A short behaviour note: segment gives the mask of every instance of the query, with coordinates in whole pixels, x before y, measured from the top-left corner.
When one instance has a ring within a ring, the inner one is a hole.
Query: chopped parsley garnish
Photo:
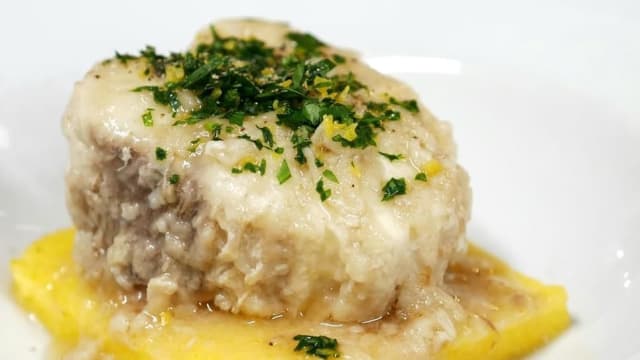
[[[338,179],[334,173],[330,170],[328,169],[323,171],[323,176],[329,180],[335,183],[339,183]]]
[[[400,113],[396,111],[391,110],[387,110],[383,113],[383,117],[385,120],[394,121],[399,120],[400,118]]]
[[[378,102],[368,102],[367,105],[368,109],[373,112],[379,113],[383,112],[388,109],[389,104],[388,103]]]
[[[237,167],[232,168],[232,173],[237,174],[241,173],[244,171],[248,171],[254,173],[258,173],[262,176],[265,174],[266,170],[266,161],[267,160],[263,159],[258,163],[246,162],[241,168],[237,168]]]
[[[306,164],[307,160],[304,154],[303,150],[311,144],[310,136],[308,127],[301,127],[295,131],[291,138],[291,141],[296,152],[295,159],[299,164]]]
[[[254,173],[258,172],[262,177],[265,173],[266,169],[266,160],[262,159],[259,164],[247,163],[244,164],[243,169]]]
[[[274,146],[274,142],[273,137],[271,130],[267,127],[261,127],[256,125],[257,128],[262,132],[263,140],[266,145],[271,148]]]
[[[315,356],[323,359],[334,358],[338,358],[340,355],[338,349],[338,340],[324,336],[297,335],[292,339],[298,342],[294,350],[295,351],[304,351],[306,354]]]
[[[187,151],[188,151],[192,153],[196,152],[197,149],[202,140],[201,138],[197,138],[195,139],[190,141],[190,145],[187,147]]]
[[[416,174],[414,179],[418,181],[422,181],[426,182],[427,180],[427,175],[423,172],[419,172],[421,173]]]
[[[243,134],[237,137],[251,142],[255,145],[258,150],[265,148],[272,150],[278,154],[282,154],[285,148],[279,147],[274,148],[275,143],[274,142],[273,135],[268,127],[262,127],[255,125],[262,133],[262,140],[258,139],[253,139],[247,134]]]
[[[396,196],[406,194],[406,183],[404,178],[392,178],[382,187],[383,195],[382,201],[388,201]]]
[[[333,57],[334,62],[336,62],[338,64],[342,64],[346,62],[346,58],[343,56],[338,54],[334,54]]]
[[[266,169],[266,160],[262,159],[260,163],[258,168],[259,172],[261,175],[262,177],[265,173]]]
[[[291,178],[291,175],[290,170],[286,161],[287,160],[283,160],[279,169],[276,176],[280,185],[284,183]]]
[[[126,64],[128,60],[131,60],[136,58],[136,57],[129,54],[120,54],[120,53],[116,51],[115,54],[115,58],[121,62],[125,64]]]
[[[417,101],[413,99],[411,100],[400,101],[396,99],[393,97],[390,98],[390,103],[396,105],[397,105],[413,113],[415,113],[419,112]]]
[[[212,140],[217,141],[223,140],[220,136],[222,129],[222,124],[218,123],[209,122],[204,125],[205,130],[207,130],[211,135]]]
[[[307,55],[314,55],[318,54],[319,49],[325,45],[323,43],[312,35],[307,33],[287,33],[287,38],[296,42],[296,51],[304,52],[306,56]]]
[[[144,126],[149,127],[153,126],[154,122],[153,123],[153,118],[152,113],[153,109],[148,107],[144,113],[143,112],[142,119]]]
[[[202,63],[198,64],[197,68],[187,76],[183,80],[182,87],[189,89],[194,88],[197,84],[205,80],[218,69],[222,67],[225,61],[223,57],[219,56],[213,56]]]
[[[258,150],[261,150],[264,146],[261,140],[259,139],[255,139],[251,138],[248,134],[243,134],[239,136],[238,137],[238,138],[247,140],[248,141],[254,143],[254,144]]]
[[[314,162],[316,167],[320,168],[320,167],[324,166],[324,162],[317,158],[315,158]]]
[[[152,73],[157,76],[161,76],[165,71],[165,65],[161,55],[160,57],[156,52],[156,49],[152,46],[147,45],[144,49],[140,51],[140,56],[146,59],[150,66],[150,67],[145,70],[144,74],[148,75]]]
[[[180,176],[177,174],[172,174],[168,179],[169,183],[173,185],[177,184],[180,180]]]
[[[324,184],[322,179],[321,179],[317,182],[316,187],[316,191],[320,196],[321,201],[323,202],[330,197],[332,193],[330,189],[326,189],[324,188]]]
[[[391,96],[386,102],[367,101],[366,85],[360,82],[351,72],[333,70],[340,64],[346,63],[347,59],[342,55],[333,53],[322,41],[308,33],[288,32],[285,37],[291,42],[280,48],[269,47],[259,39],[220,36],[212,25],[211,30],[212,42],[198,44],[193,50],[166,55],[158,54],[155,48],[148,46],[135,55],[116,53],[115,59],[126,66],[131,61],[141,61],[146,67],[144,73],[150,81],[154,77],[164,80],[162,84],[140,86],[131,91],[150,93],[157,104],[167,106],[175,119],[173,126],[188,126],[199,124],[210,134],[211,140],[222,141],[225,134],[239,134],[239,138],[252,142],[258,150],[268,149],[278,154],[284,154],[284,146],[275,142],[272,128],[257,126],[261,133],[261,138],[253,138],[244,132],[245,119],[274,111],[277,118],[276,124],[289,130],[295,160],[302,165],[307,164],[313,135],[322,123],[330,120],[336,129],[349,129],[331,135],[331,140],[349,148],[362,149],[376,145],[376,135],[385,130],[385,122],[400,120],[401,115],[395,105],[414,113],[419,111],[417,100],[399,100]],[[263,160],[259,164],[247,163],[231,170],[234,174],[248,171],[264,175],[267,163]],[[332,193],[320,180],[315,188],[324,202]],[[144,126],[153,126],[152,107],[141,114]],[[207,141],[207,136],[200,135],[187,148],[194,153],[200,144]],[[186,93],[199,105],[191,110],[180,101]],[[328,170],[322,174],[327,180],[338,182],[334,174]],[[277,179],[282,183],[291,176],[286,176],[282,165]],[[400,159],[401,155],[381,153],[391,161]],[[315,165],[320,168],[324,163],[316,158]],[[399,190],[388,196],[385,200],[399,194]]]
[[[177,93],[173,89],[175,85],[169,84],[164,88],[156,86],[143,86],[135,88],[131,91],[137,92],[148,91],[152,92],[154,101],[160,104],[170,106],[171,110],[175,113],[180,110],[181,104],[179,101]]]
[[[245,115],[245,113],[241,111],[235,111],[228,113],[225,117],[228,119],[231,124],[236,124],[234,125],[242,126]]]
[[[166,150],[160,147],[156,147],[155,152],[156,159],[161,161],[166,159],[167,154]]]
[[[310,102],[306,102],[303,106],[303,115],[310,123],[315,124],[319,123],[320,119],[320,111],[321,109],[319,104],[318,103]]]
[[[377,152],[381,155],[385,157],[392,162],[396,160],[399,160],[404,158],[402,154],[393,154],[381,152]]]
[[[355,129],[356,137],[353,139],[348,139],[341,135],[337,135],[333,136],[332,140],[340,143],[346,147],[359,148],[363,149],[369,146],[376,146],[375,138],[374,125],[363,121],[359,121]]]

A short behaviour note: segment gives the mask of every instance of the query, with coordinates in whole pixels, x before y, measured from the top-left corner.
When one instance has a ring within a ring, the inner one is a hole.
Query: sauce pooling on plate
[[[21,258],[11,264],[16,297],[28,310],[34,312],[52,333],[62,353],[72,349],[94,355],[109,354],[119,358],[148,358],[163,359],[188,358],[226,359],[230,353],[241,359],[301,359],[300,353],[293,351],[299,343],[293,337],[303,334],[328,337],[337,341],[337,348],[342,358],[405,359],[418,351],[437,351],[434,347],[426,349],[427,342],[411,324],[397,317],[362,323],[345,324],[309,319],[293,319],[282,316],[265,319],[231,314],[216,310],[214,305],[209,303],[171,307],[158,313],[144,312],[144,295],[126,293],[116,287],[105,288],[99,284],[89,284],[81,275],[71,256],[74,230],[66,230],[45,237],[32,245]],[[451,264],[446,273],[443,289],[455,297],[457,305],[452,326],[458,335],[435,355],[436,359],[484,358],[489,359],[515,358],[545,343],[568,326],[570,320],[566,308],[566,292],[559,286],[545,286],[512,270],[491,256],[472,246],[466,254]],[[446,309],[447,305],[436,303],[431,309],[437,312]],[[437,335],[442,339],[446,328],[441,328]]]

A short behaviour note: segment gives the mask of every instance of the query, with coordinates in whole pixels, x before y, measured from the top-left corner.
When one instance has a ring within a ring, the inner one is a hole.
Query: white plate
[[[574,6],[556,1],[507,2],[487,1],[412,3],[397,1],[381,4],[321,0],[316,2],[256,3],[152,2],[115,1],[95,3],[13,1],[0,12],[0,263],[0,359],[41,359],[47,343],[45,333],[16,308],[10,298],[7,262],[41,234],[70,225],[64,205],[62,175],[68,153],[58,125],[73,83],[97,60],[111,55],[113,50],[132,51],[152,42],[162,51],[185,48],[195,30],[216,17],[249,15],[288,20],[332,43],[361,50],[376,67],[397,74],[415,87],[436,115],[453,123],[462,164],[470,171],[474,193],[473,221],[470,226],[470,237],[524,271],[548,282],[566,284],[575,325],[564,336],[536,356],[545,359],[640,359],[640,287],[637,278],[640,274],[640,72],[640,7],[638,2],[583,1]]]

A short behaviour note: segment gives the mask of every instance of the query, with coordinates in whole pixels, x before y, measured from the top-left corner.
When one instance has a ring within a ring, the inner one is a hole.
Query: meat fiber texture
[[[316,317],[338,321],[367,321],[395,311],[410,315],[428,301],[430,291],[440,285],[450,257],[465,248],[465,226],[470,214],[470,190],[466,173],[457,163],[450,127],[432,116],[422,104],[417,114],[399,108],[401,121],[388,122],[376,138],[377,145],[362,149],[345,147],[331,139],[330,124],[322,123],[312,136],[313,145],[304,151],[308,159],[321,158],[325,165],[320,169],[311,161],[299,165],[290,140],[292,130],[277,124],[274,112],[246,118],[243,132],[259,139],[261,131],[255,125],[270,127],[276,143],[285,149],[282,155],[258,149],[251,142],[237,137],[239,128],[220,141],[207,140],[193,146],[192,139],[210,137],[201,125],[172,126],[175,120],[167,107],[156,103],[149,92],[133,92],[134,87],[163,84],[162,79],[145,77],[143,61],[99,63],[77,84],[63,119],[63,127],[70,147],[70,162],[66,175],[68,207],[77,230],[75,258],[88,278],[115,283],[124,290],[145,289],[149,308],[160,309],[177,302],[209,301],[220,310],[265,318],[277,314],[292,316],[311,314]],[[366,66],[349,52],[343,52],[350,60],[331,71],[352,73],[369,88],[359,101],[379,101],[390,94],[400,99],[416,98],[416,94],[405,85]],[[284,35],[291,30],[287,25],[245,19],[216,23],[217,32],[225,36],[255,37],[274,47],[291,44]],[[382,186],[391,178],[407,178],[407,194],[382,202]],[[340,183],[324,182],[333,195],[323,203],[315,189],[324,169],[332,169]],[[266,174],[230,171],[249,159],[267,159]],[[412,178],[428,162],[436,161],[443,169],[423,183]],[[292,177],[282,185],[275,177],[283,158],[287,160]],[[185,92],[179,94],[185,111],[197,108],[197,99]],[[145,127],[140,115],[151,110],[155,125]],[[405,154],[403,159],[391,162],[378,152]],[[212,40],[207,28],[196,37],[196,42]],[[167,158],[159,161],[154,154],[157,146],[166,150]],[[181,176],[177,185],[166,181],[173,173]]]

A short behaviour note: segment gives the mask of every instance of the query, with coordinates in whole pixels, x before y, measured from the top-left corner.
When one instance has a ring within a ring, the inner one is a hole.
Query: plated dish
[[[284,25],[257,21],[222,22],[201,32],[189,52],[163,57],[149,47],[136,56],[121,54],[95,66],[77,86],[63,121],[72,156],[67,178],[68,205],[78,232],[62,232],[39,241],[13,264],[17,298],[37,314],[59,339],[62,350],[128,357],[172,358],[179,352],[185,356],[216,358],[236,354],[280,358],[296,355],[296,349],[318,357],[342,356],[348,358],[464,357],[512,358],[547,341],[569,324],[563,289],[547,287],[514,272],[494,258],[466,244],[465,229],[470,211],[470,192],[467,175],[457,163],[449,126],[433,117],[408,87],[363,65],[351,52],[330,48],[312,35],[295,31]],[[43,273],[33,269],[36,263],[51,264]]]

